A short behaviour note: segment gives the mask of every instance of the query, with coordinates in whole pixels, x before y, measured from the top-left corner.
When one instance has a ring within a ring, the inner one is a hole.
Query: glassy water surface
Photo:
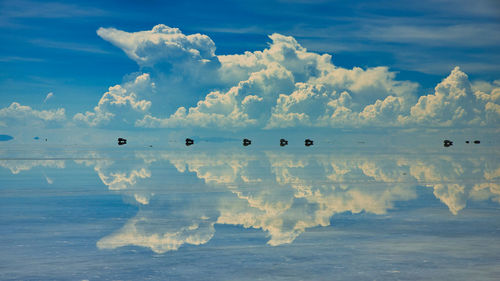
[[[0,280],[330,280],[496,280],[500,274],[500,165],[498,149],[482,146],[439,148],[429,151],[408,148],[381,150],[356,148],[339,150],[316,147],[256,148],[214,144],[202,146],[172,148],[128,147],[113,148],[67,147],[11,147],[0,150]]]

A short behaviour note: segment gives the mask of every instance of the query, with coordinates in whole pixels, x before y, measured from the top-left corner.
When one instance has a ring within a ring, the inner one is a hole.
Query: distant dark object
[[[39,140],[40,138],[37,136],[32,139],[36,140]]]
[[[118,145],[123,145],[127,143],[127,140],[123,138],[118,138]]]
[[[444,140],[444,147],[448,147],[453,145],[453,142],[449,140]]]
[[[15,138],[9,135],[0,135],[0,141],[8,141],[13,139]]]
[[[305,142],[305,146],[308,146],[306,147],[313,145],[313,141],[309,139],[306,139]]]
[[[190,139],[191,138],[186,138],[185,142],[186,146],[189,146],[194,144],[194,140]]]
[[[281,147],[288,145],[288,141],[284,139],[280,139],[280,146],[283,146]]]
[[[469,141],[465,141],[466,144],[469,144],[471,142]]]
[[[475,140],[474,143],[475,144],[480,144],[480,141],[479,140]]]
[[[247,146],[251,144],[251,140],[245,138],[244,140],[243,138],[243,146]]]
[[[45,138],[46,143],[47,142],[47,138]]]

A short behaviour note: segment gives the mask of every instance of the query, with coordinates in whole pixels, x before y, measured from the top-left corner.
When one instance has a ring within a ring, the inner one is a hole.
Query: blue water
[[[496,280],[500,273],[500,150],[485,146],[441,147],[425,150],[402,147],[386,150],[357,147],[342,149],[315,147],[241,147],[234,145],[209,143],[192,147],[160,148],[126,146],[122,147],[37,146],[28,148],[11,146],[0,151],[0,280]]]

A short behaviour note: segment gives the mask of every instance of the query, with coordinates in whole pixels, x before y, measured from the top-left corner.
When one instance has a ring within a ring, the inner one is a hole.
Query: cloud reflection
[[[273,151],[248,153],[237,150],[229,151],[220,149],[209,152],[180,151],[136,152],[136,159],[144,166],[127,171],[113,171],[112,165],[95,168],[103,182],[113,190],[118,190],[137,203],[139,210],[138,214],[121,229],[99,241],[98,247],[104,249],[133,245],[147,247],[158,253],[175,250],[184,244],[200,245],[208,242],[214,236],[216,224],[236,225],[265,231],[269,237],[268,244],[274,246],[291,243],[308,228],[330,225],[336,214],[345,212],[383,214],[394,208],[396,202],[417,199],[417,188],[432,188],[434,196],[447,206],[451,213],[455,215],[466,206],[468,200],[493,200],[500,203],[499,167],[495,157],[464,155],[441,155],[395,154],[387,155],[365,154],[320,153],[304,154]],[[150,169],[155,165],[163,165],[175,168],[176,174],[155,173],[159,168]],[[135,175],[143,175],[140,185],[130,179]]]
[[[468,201],[490,200],[500,204],[500,167],[496,153],[482,154],[421,154],[414,152],[386,154],[310,150],[308,154],[291,150],[258,151],[222,149],[213,149],[206,152],[191,150],[137,151],[127,156],[126,161],[110,156],[104,151],[89,152],[74,163],[89,167],[96,172],[100,180],[109,190],[123,195],[127,202],[135,204],[139,212],[120,229],[98,241],[97,246],[101,249],[112,249],[129,245],[147,247],[157,253],[176,250],[184,244],[201,245],[211,240],[215,234],[216,225],[231,225],[263,230],[268,236],[268,245],[275,246],[290,243],[309,228],[335,224],[335,215],[347,212],[354,214],[365,213],[381,215],[396,207],[396,203],[417,199],[419,189],[432,189],[432,194],[446,206],[452,214],[456,215],[467,206]],[[67,164],[64,160],[1,160],[0,166],[9,169],[13,175],[37,167],[64,169]]]
[[[13,174],[18,174],[24,171],[28,171],[36,167],[52,168],[63,169],[65,168],[65,161],[63,160],[20,160],[16,159],[12,160],[10,159],[8,160],[0,160],[0,166],[9,170]],[[47,179],[47,182],[49,182],[49,179]]]

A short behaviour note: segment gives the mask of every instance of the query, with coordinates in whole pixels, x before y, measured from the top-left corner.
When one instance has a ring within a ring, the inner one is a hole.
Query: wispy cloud
[[[35,39],[28,42],[41,47],[48,48],[62,49],[81,52],[101,54],[109,54],[109,52],[102,49],[98,47],[91,45],[72,42],[55,41],[44,39]]]
[[[433,46],[445,46],[454,48],[459,47],[477,47],[500,46],[500,24],[485,23],[479,24],[459,24],[442,26],[430,25],[425,26],[423,25],[406,23],[402,25],[384,24],[366,24],[358,33],[361,37],[375,41],[391,43],[401,43],[414,45]]]
[[[20,0],[22,1],[7,1],[1,4],[2,10],[0,18],[61,18],[84,17],[93,17],[105,15],[105,11],[97,8],[81,6],[73,4],[67,4],[55,2],[44,2],[26,1]]]
[[[402,51],[395,53],[396,61],[393,66],[394,68],[403,69],[408,69],[429,74],[440,74],[448,72],[456,65],[460,65],[461,69],[468,73],[490,73],[492,74],[498,71],[498,64],[494,62],[500,61],[500,55],[488,53],[476,54],[476,55],[468,53],[464,54],[457,50],[450,48],[449,52],[438,57],[429,52],[425,52],[416,48],[407,48],[405,51],[401,50]],[[405,47],[394,47],[398,49],[402,49]]]
[[[478,18],[493,18],[500,19],[500,2],[493,0],[478,0],[474,1],[464,0],[424,0],[422,1],[382,1],[364,3],[367,5],[371,5],[377,9],[388,10],[394,10],[418,12],[424,14],[432,15],[435,18]]]
[[[364,17],[348,17],[331,19],[335,24],[325,24],[321,26],[314,24],[301,24],[291,27],[287,34],[291,35],[299,39],[310,50],[337,54],[341,53],[364,54],[368,52],[378,52],[395,59],[392,66],[402,70],[409,70],[442,75],[449,71],[455,65],[467,65],[472,66],[463,69],[475,74],[498,70],[499,58],[495,50],[500,48],[500,22],[480,20],[467,21],[454,18],[424,16],[420,17],[398,16],[380,16],[368,15]]]
[[[54,96],[53,92],[49,92],[44,100],[44,104],[45,103],[50,99],[54,97]]]
[[[264,33],[265,35],[265,31],[263,28],[255,26],[229,27],[225,26],[221,26],[217,27],[213,26],[208,27],[206,26],[200,26],[199,29],[200,30],[208,32],[221,33],[242,34],[260,34]]]
[[[32,26],[25,23],[25,19],[64,19],[98,17],[102,17],[108,15],[107,11],[98,8],[73,4],[68,4],[56,2],[42,2],[19,0],[21,1],[3,1],[0,5],[0,28],[9,29],[17,29],[32,28]]]
[[[41,62],[45,61],[44,59],[31,57],[12,56],[3,56],[5,57],[0,57],[0,62]]]

